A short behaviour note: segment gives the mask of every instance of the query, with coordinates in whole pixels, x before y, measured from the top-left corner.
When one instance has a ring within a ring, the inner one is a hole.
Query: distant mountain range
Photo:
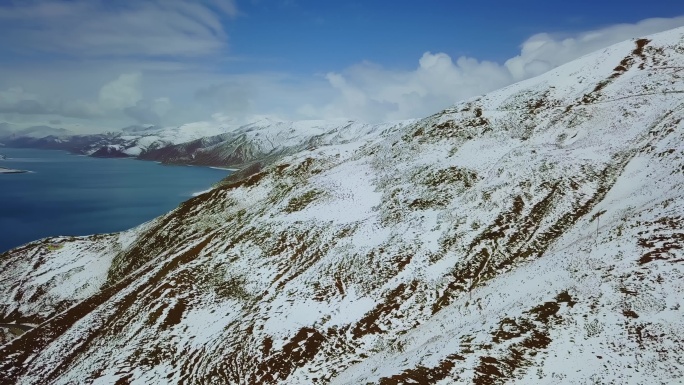
[[[152,126],[132,126],[125,128],[120,132],[90,135],[55,135],[67,131],[62,129],[41,131],[36,128],[24,130],[0,137],[0,142],[9,147],[16,147],[65,150],[73,153],[99,157],[135,157],[142,159],[174,164],[187,164],[226,167],[242,167],[255,161],[266,162],[304,149],[322,145],[343,143],[401,127],[411,123],[411,121],[380,124],[367,124],[350,121],[306,121],[288,122],[265,119],[257,122],[241,126],[212,126],[208,124],[197,123],[176,127],[159,128]],[[41,132],[50,134],[42,136]]]
[[[0,123],[0,139],[17,138],[21,137],[30,138],[41,138],[49,136],[67,136],[71,134],[68,130],[61,128],[56,128],[48,126],[34,126],[21,129],[13,129],[9,123]]]

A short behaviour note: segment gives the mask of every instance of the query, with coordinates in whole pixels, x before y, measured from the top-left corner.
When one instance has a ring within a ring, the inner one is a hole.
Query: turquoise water
[[[133,227],[171,210],[183,201],[189,199],[193,193],[208,189],[216,182],[228,175],[228,171],[202,167],[166,166],[155,163],[130,159],[101,159],[73,155],[60,151],[4,148],[0,146],[0,153],[7,156],[8,160],[0,160],[0,167],[33,171],[25,174],[0,174],[0,253],[17,246],[43,237],[61,235],[83,235],[121,231]]]

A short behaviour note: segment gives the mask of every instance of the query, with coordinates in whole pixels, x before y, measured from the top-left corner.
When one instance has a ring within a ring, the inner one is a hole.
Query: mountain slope
[[[122,132],[114,132],[103,134],[63,136],[33,136],[13,135],[0,138],[7,146],[64,150],[96,157],[135,157],[139,159],[157,161],[162,163],[241,168],[253,164],[268,164],[289,154],[319,146],[353,141],[398,129],[411,123],[411,120],[382,124],[368,124],[351,121],[302,121],[292,122],[264,119],[241,126],[234,125],[220,126],[207,122],[198,122],[175,127],[145,127],[133,126],[125,128]]]
[[[517,383],[673,383],[684,377],[684,231],[684,81],[684,28],[638,40],[624,42],[535,78],[457,105],[411,125],[354,140],[338,142],[293,154],[256,174],[235,180],[186,202],[172,212],[125,233],[38,241],[0,256],[0,321],[39,324],[36,328],[0,347],[0,383],[113,383],[290,384]]]
[[[150,151],[141,154],[140,159],[160,161],[164,163],[172,163],[223,166],[240,167],[254,162],[269,163],[289,154],[326,145],[346,143],[359,140],[367,140],[372,137],[398,129],[411,123],[411,120],[384,124],[368,124],[351,121],[305,121],[289,122],[266,120],[245,125],[225,134],[203,138],[193,141]]]
[[[79,135],[56,135],[44,130],[33,130],[38,127],[4,135],[0,135],[0,139],[6,146],[65,150],[75,153],[94,156],[107,157],[135,157],[145,152],[190,141],[209,136],[217,135],[235,128],[220,126],[214,123],[206,122],[197,122],[174,127],[165,127],[161,128],[152,126],[148,127],[133,126],[125,128],[120,132],[111,132],[103,134]]]

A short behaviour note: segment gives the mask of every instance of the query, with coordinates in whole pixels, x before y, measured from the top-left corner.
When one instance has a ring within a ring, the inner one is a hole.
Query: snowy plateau
[[[615,44],[534,78],[455,105],[426,119],[397,124],[333,126],[305,139],[288,141],[294,130],[312,131],[312,123],[272,124],[239,133],[258,158],[268,151],[269,161],[249,172],[237,172],[213,190],[186,201],[170,213],[123,233],[39,240],[0,255],[0,322],[28,325],[25,334],[4,332],[0,355],[0,384],[683,384],[684,380],[684,28]],[[163,156],[192,157],[191,145]]]

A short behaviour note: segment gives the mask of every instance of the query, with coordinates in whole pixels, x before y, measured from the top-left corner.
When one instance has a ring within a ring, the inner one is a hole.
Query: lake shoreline
[[[63,148],[49,148],[20,146],[21,147],[8,146],[0,143],[0,148],[21,150],[22,149],[48,151],[56,151],[65,153],[73,156],[86,157],[96,159],[123,159],[136,160],[146,162],[153,162],[165,166],[173,166],[202,167],[210,168],[218,170],[234,172],[239,171],[243,165],[239,165],[238,167],[231,167],[227,165],[218,163],[199,164],[168,161],[161,161],[153,159],[147,159],[132,155],[118,156],[108,156],[104,154],[96,156],[89,154],[82,153]],[[0,156],[0,160],[10,160],[8,159],[4,159]]]
[[[24,171],[25,175],[13,175],[0,176],[0,227],[3,231],[0,241],[0,253],[36,240],[56,236],[81,236],[93,234],[105,234],[127,230],[167,213],[199,192],[204,192],[216,185],[231,172],[203,167],[162,167],[154,162],[145,161],[135,162],[79,156],[64,150],[1,148],[6,160],[0,161],[0,173],[15,174],[9,170]]]

